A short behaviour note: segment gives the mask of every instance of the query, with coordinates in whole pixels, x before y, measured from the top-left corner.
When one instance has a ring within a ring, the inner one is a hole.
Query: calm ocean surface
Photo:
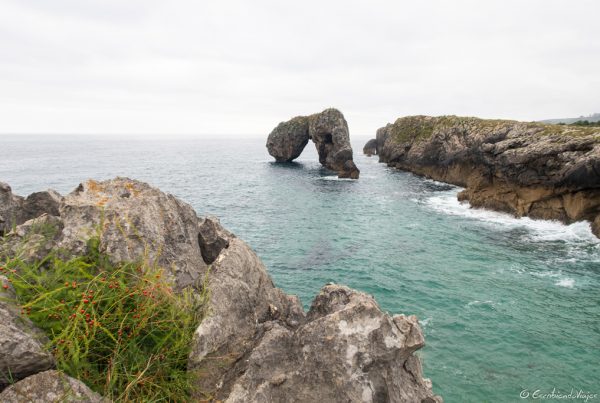
[[[394,170],[361,153],[366,138],[354,139],[355,161],[362,173],[359,181],[341,180],[319,166],[314,148],[310,143],[296,164],[274,164],[264,147],[265,139],[191,139],[167,140],[124,138],[33,136],[26,137],[0,137],[0,181],[8,182],[18,195],[53,187],[65,195],[86,178],[103,179],[126,176],[146,181],[192,204],[200,215],[217,215],[225,226],[250,244],[264,261],[277,286],[300,297],[306,307],[326,282],[342,283],[374,295],[383,309],[393,313],[417,314],[424,329],[427,345],[421,352],[426,376],[432,378],[435,392],[441,394],[447,402],[517,402],[522,389],[569,392],[573,389],[600,394],[600,244],[584,222],[568,226],[553,222],[517,219],[498,213],[470,209],[456,201],[457,188]]]

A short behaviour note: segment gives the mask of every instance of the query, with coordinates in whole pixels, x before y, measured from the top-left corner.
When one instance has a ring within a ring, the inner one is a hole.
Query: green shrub
[[[29,317],[50,339],[49,347],[57,361],[57,366],[67,374],[82,381],[105,397],[118,401],[189,401],[194,376],[186,370],[193,334],[199,323],[207,296],[186,291],[174,293],[168,280],[161,268],[145,263],[112,264],[106,255],[100,252],[98,237],[89,241],[87,254],[66,260],[53,251],[40,262],[29,263],[17,257],[0,258],[0,274],[7,276],[15,289],[22,315]]]

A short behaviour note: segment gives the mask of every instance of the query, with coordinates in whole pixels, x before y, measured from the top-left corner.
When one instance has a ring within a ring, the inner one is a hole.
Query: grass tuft
[[[6,276],[16,292],[22,315],[27,317],[51,339],[48,347],[55,357],[59,369],[85,383],[95,391],[112,400],[123,402],[144,401],[190,401],[194,375],[186,370],[193,334],[200,321],[207,296],[185,291],[174,293],[170,282],[161,267],[139,262],[112,264],[107,255],[100,252],[98,237],[89,241],[86,254],[66,260],[59,253],[51,252],[43,260],[31,263],[17,257],[0,256],[0,274]]]

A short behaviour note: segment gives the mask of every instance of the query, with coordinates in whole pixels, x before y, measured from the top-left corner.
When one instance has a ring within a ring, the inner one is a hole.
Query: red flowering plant
[[[61,254],[52,252],[39,262],[31,263],[17,257],[0,257],[1,272],[14,287],[22,314],[32,320],[50,339],[49,349],[53,352],[59,369],[80,380],[109,399],[120,401],[188,401],[191,394],[192,374],[186,370],[193,334],[201,319],[207,294],[184,290],[174,293],[168,277],[160,267],[143,262],[112,264],[106,255],[100,252],[98,238],[94,238],[88,243],[87,254],[66,260],[61,258]]]

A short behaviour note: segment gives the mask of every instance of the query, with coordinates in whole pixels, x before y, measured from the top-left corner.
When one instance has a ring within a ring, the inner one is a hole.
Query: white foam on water
[[[323,176],[325,177],[316,178],[319,180],[338,181],[353,181],[356,179],[346,178],[339,178],[336,176]]]
[[[429,317],[422,320],[419,320],[420,325],[424,328],[425,328],[429,325],[433,318]]]
[[[495,306],[494,302],[490,300],[484,301],[475,300],[470,302],[465,306],[468,307],[482,305],[488,305],[493,308],[495,308]]]
[[[563,278],[561,279],[555,283],[555,285],[568,288],[574,288],[575,282],[575,280],[570,278]]]
[[[528,240],[535,242],[560,241],[583,242],[590,244],[596,244],[600,245],[600,240],[592,234],[590,223],[582,221],[568,225],[562,223],[558,221],[544,220],[534,220],[528,217],[518,218],[508,214],[482,209],[471,208],[467,202],[458,202],[457,195],[461,189],[454,189],[438,193],[434,196],[425,199],[425,203],[433,209],[446,214],[465,217],[470,219],[479,221],[485,224],[491,225],[499,229],[510,229],[521,228],[526,229],[530,233]]]

